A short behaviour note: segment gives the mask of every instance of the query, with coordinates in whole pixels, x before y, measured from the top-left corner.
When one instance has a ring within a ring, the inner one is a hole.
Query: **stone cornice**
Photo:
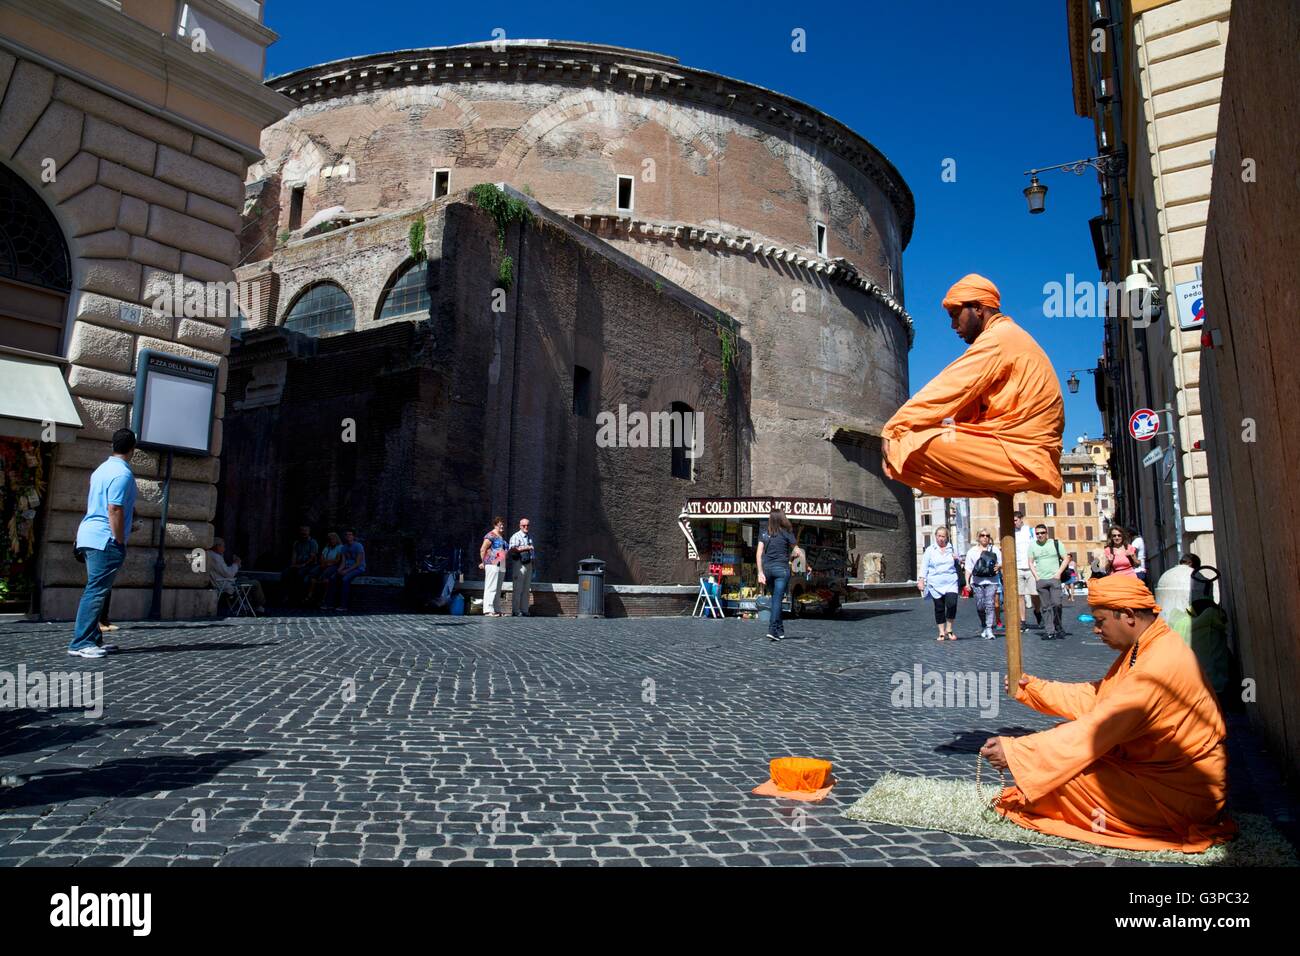
[[[780,263],[823,276],[830,281],[857,289],[879,301],[897,315],[907,330],[909,347],[914,341],[915,329],[911,316],[887,290],[861,275],[853,264],[842,258],[829,259],[804,250],[792,250],[762,238],[693,224],[645,220],[607,212],[567,212],[562,214],[596,235],[605,234],[634,241],[660,241],[698,247],[708,247],[717,252],[749,256],[772,263]]]
[[[895,207],[904,249],[910,240],[914,222],[914,201],[909,188],[896,168],[862,136],[826,114],[785,95],[715,73],[683,66],[670,57],[621,48],[576,42],[504,40],[497,50],[489,43],[396,51],[329,62],[272,78],[266,84],[303,105],[360,92],[410,85],[436,85],[477,79],[554,82],[587,85],[601,84],[634,94],[673,97],[734,115],[741,120],[787,131],[836,153],[873,181]]]
[[[174,37],[165,36],[96,0],[44,0],[36,5],[18,0],[0,0],[0,8],[9,8],[77,41],[94,47],[110,57],[143,72],[161,84],[174,84],[199,99],[219,101],[222,106],[263,128],[285,116],[295,105],[293,101],[216,57],[195,52]],[[58,62],[46,54],[6,38],[1,38],[5,45],[95,88],[153,114],[184,125],[235,149],[254,160],[261,157],[260,151],[191,120],[115,88],[79,69],[76,64]]]

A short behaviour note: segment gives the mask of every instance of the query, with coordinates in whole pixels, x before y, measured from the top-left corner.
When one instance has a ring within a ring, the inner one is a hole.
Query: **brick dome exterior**
[[[749,474],[743,484],[751,493],[832,496],[896,514],[901,526],[876,540],[892,580],[910,574],[912,506],[909,490],[884,479],[879,466],[879,429],[908,394],[907,356],[913,329],[903,306],[901,257],[913,224],[912,195],[896,169],[862,137],[819,111],[773,91],[679,64],[673,57],[593,44],[542,40],[401,51],[326,63],[272,79],[268,84],[300,105],[262,134],[264,161],[249,169],[250,190],[259,198],[244,238],[244,275],[280,271],[271,308],[251,324],[281,323],[299,291],[326,278],[341,283],[356,304],[356,329],[373,326],[399,261],[357,250],[351,260],[304,268],[294,240],[318,227],[322,217],[344,224],[416,208],[483,182],[509,183],[738,321],[751,361]],[[293,269],[276,266],[288,254]]]

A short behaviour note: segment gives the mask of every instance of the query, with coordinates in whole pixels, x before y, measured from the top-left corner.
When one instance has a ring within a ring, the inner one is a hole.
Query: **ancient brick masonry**
[[[904,579],[912,574],[911,498],[879,472],[878,430],[908,394],[907,359],[913,329],[903,306],[901,256],[913,226],[912,196],[898,173],[870,143],[832,118],[780,94],[682,65],[671,57],[581,43],[516,41],[360,57],[301,70],[269,84],[301,105],[263,134],[264,161],[249,168],[249,191],[257,212],[245,231],[241,276],[272,290],[253,325],[280,325],[301,293],[322,280],[337,282],[352,299],[359,331],[377,323],[386,289],[406,262],[402,249],[371,244],[368,223],[485,182],[507,182],[736,321],[752,356],[742,487],[746,493],[833,496],[895,514],[898,531],[864,534],[858,550],[882,552],[888,579]],[[347,236],[346,253],[324,258],[322,248],[304,240],[330,227]]]
[[[675,523],[677,507],[688,493],[735,494],[748,461],[743,410],[747,404],[749,357],[742,343],[724,393],[717,311],[567,221],[536,207],[534,225],[511,228],[506,245],[517,263],[505,313],[491,311],[497,279],[495,226],[463,193],[443,202],[304,241],[304,262],[336,263],[361,231],[370,257],[409,256],[409,223],[426,216],[432,305],[428,321],[389,321],[350,335],[315,339],[274,328],[252,331],[232,353],[228,439],[223,461],[220,532],[251,564],[277,570],[294,525],[307,521],[321,534],[354,526],[366,543],[368,569],[381,576],[402,574],[424,548],[460,546],[473,553],[494,512],[531,517],[546,580],[572,581],[578,560],[594,552],[607,561],[611,579],[631,583],[689,581],[695,572]],[[680,401],[704,417],[704,453],[694,464],[694,482],[672,476],[669,447],[597,447],[594,414],[575,414],[573,365],[593,370],[590,407],[668,408]],[[355,441],[341,441],[341,426],[355,422]],[[307,282],[293,271],[285,282]]]

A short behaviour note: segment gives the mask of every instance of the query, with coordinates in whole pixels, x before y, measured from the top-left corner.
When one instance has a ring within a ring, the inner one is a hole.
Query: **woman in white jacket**
[[[966,577],[975,596],[982,627],[981,636],[987,640],[993,640],[994,605],[1001,562],[1000,550],[994,545],[991,533],[986,529],[981,529],[977,536],[977,542],[968,552],[965,562]],[[976,573],[976,568],[980,566],[980,559],[986,555],[991,555],[991,560],[986,558],[980,570],[988,573]]]

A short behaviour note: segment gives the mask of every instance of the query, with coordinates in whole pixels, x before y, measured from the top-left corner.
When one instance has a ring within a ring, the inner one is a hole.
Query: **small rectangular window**
[[[1044,504],[1044,516],[1056,516],[1056,504],[1049,502]]]
[[[1067,502],[1067,516],[1075,516],[1075,502]]]
[[[928,548],[931,543],[931,536],[927,533],[924,537],[924,547]]]
[[[291,230],[295,230],[301,227],[303,205],[305,192],[305,185],[299,185],[292,188],[290,204],[288,227]]]
[[[1083,506],[1084,510],[1083,512],[1085,516],[1092,516],[1092,502],[1084,502]]]
[[[1085,527],[1085,540],[1089,541],[1093,540],[1093,529],[1090,525]]]
[[[1077,539],[1077,526],[1072,525],[1068,527],[1068,535],[1070,540],[1074,540]]]
[[[933,516],[930,514],[922,514],[922,522],[923,526],[929,526],[933,524],[932,520]]]
[[[824,257],[827,255],[827,241],[826,226],[822,223],[818,222],[815,227],[817,255]]]
[[[591,374],[589,370],[580,366],[575,366],[573,376],[573,415],[584,418],[590,417],[591,399]]]
[[[439,199],[449,194],[450,169],[436,169],[434,172],[433,199]]]
[[[617,182],[617,211],[632,211],[633,207],[633,177],[620,175]]]
[[[1091,481],[1086,481],[1082,483],[1082,492],[1087,493],[1091,491]]]

